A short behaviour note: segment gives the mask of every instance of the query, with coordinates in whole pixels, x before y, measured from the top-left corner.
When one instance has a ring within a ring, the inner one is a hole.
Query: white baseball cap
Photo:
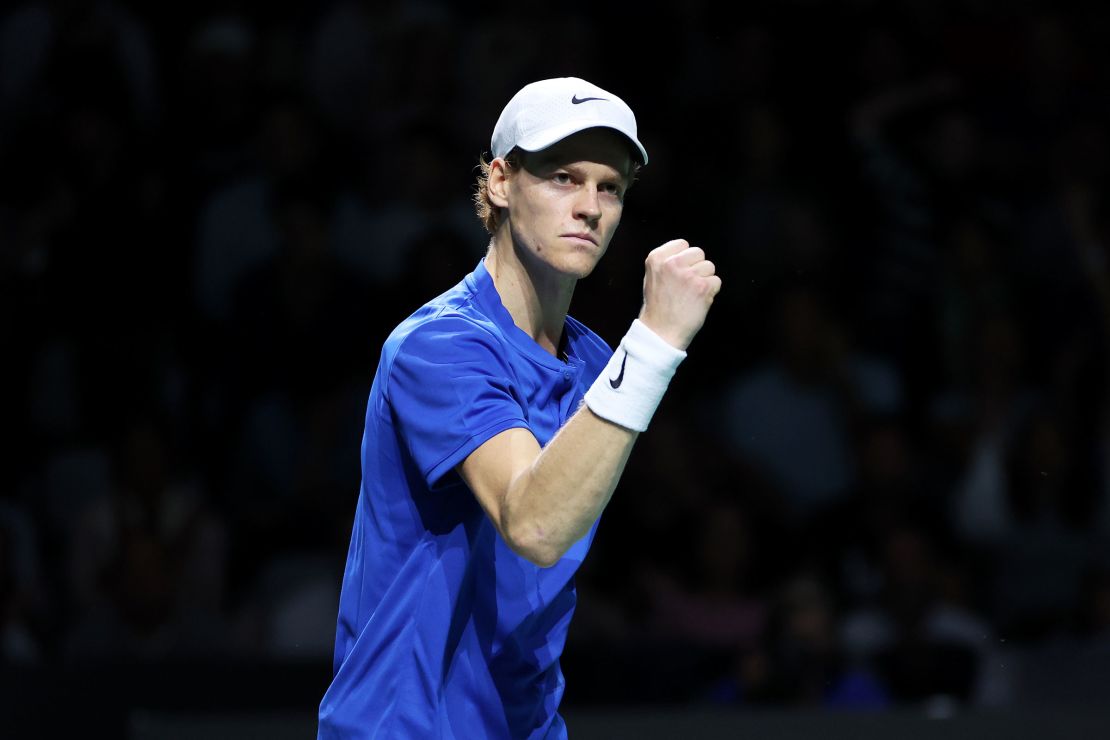
[[[542,80],[528,84],[515,94],[503,110],[494,128],[491,144],[491,151],[494,157],[505,157],[515,146],[529,152],[540,151],[573,134],[589,128],[604,127],[613,129],[623,134],[634,144],[640,155],[642,164],[647,164],[648,154],[638,139],[636,119],[630,107],[620,98],[593,84],[574,76]]]

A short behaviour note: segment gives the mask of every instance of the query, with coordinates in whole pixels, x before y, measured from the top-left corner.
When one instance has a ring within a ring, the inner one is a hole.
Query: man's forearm
[[[609,501],[623,471],[638,433],[598,417],[584,404],[551,440],[531,464],[512,480],[502,511],[501,531],[518,552],[539,565],[550,566],[559,560],[573,544],[586,535]]]

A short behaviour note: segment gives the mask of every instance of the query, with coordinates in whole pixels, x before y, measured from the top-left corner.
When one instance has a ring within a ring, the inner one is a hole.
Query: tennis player
[[[567,313],[576,284],[598,265],[621,219],[626,194],[646,156],[632,111],[618,96],[578,78],[557,78],[527,84],[507,103],[493,131],[490,161],[482,160],[475,201],[492,239],[486,255],[460,283],[404,320],[386,340],[369,398],[362,449],[363,476],[340,600],[332,682],[319,707],[319,738],[483,738],[565,738],[568,731],[557,710],[565,685],[559,662],[576,601],[574,579],[639,433],[644,431],[722,284],[702,250],[680,239],[660,245],[646,257],[643,307],[616,351]]]

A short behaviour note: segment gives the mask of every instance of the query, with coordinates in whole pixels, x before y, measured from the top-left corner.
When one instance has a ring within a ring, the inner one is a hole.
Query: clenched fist
[[[690,246],[686,240],[678,239],[667,242],[651,251],[645,262],[644,304],[639,317],[641,321],[671,345],[681,350],[685,350],[703,325],[708,311],[721,287],[721,280],[715,273],[715,265],[706,259],[702,249]]]

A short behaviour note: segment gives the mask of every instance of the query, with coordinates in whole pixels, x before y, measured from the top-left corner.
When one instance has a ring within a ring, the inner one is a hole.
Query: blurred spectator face
[[[1017,378],[1023,363],[1023,352],[1021,331],[1014,316],[999,312],[982,320],[979,337],[979,376],[984,388],[1006,387]]]
[[[910,529],[903,528],[891,532],[887,540],[885,550],[889,576],[893,582],[916,588],[928,582],[932,571],[929,549],[925,540],[920,534]]]
[[[273,107],[266,113],[262,125],[262,154],[270,171],[280,178],[293,176],[310,170],[317,160],[319,145],[315,132],[305,112],[295,105],[289,104],[280,104]]]
[[[822,214],[814,204],[800,200],[790,199],[783,203],[778,229],[780,242],[779,246],[788,256],[788,260],[796,265],[820,267],[829,254],[829,232]]]
[[[820,306],[815,296],[803,290],[793,290],[784,299],[782,317],[783,337],[788,356],[796,358],[803,362],[809,362],[816,358],[823,326]]]
[[[1045,15],[1029,23],[1028,59],[1034,76],[1051,80],[1058,80],[1062,82],[1071,76],[1079,60],[1077,49],[1080,47],[1069,27],[1059,18]]]
[[[1110,169],[1110,143],[1103,122],[1099,119],[1080,117],[1068,124],[1052,143],[1049,149],[1047,166],[1054,179],[1062,185],[1074,183],[1098,183],[1103,181]]]
[[[1028,444],[1027,470],[1032,474],[1047,477],[1054,477],[1069,466],[1070,459],[1069,450],[1064,440],[1062,431],[1057,420],[1051,417],[1043,417],[1035,423]]]
[[[745,163],[744,170],[754,170],[761,173],[772,171],[779,165],[786,146],[786,133],[779,117],[769,106],[761,105],[746,110],[742,117],[741,134],[741,155]]]
[[[934,600],[937,582],[937,575],[930,544],[922,534],[907,527],[899,527],[890,532],[884,544],[884,570],[887,580],[889,604],[896,618],[913,623],[922,616],[926,607]]]
[[[1098,631],[1104,633],[1110,631],[1110,576],[1104,576],[1096,587],[1093,599],[1093,609],[1092,613],[1093,621],[1093,627]]]
[[[183,79],[187,96],[205,130],[201,136],[225,134],[238,127],[244,125],[251,110],[252,99],[251,92],[256,63],[254,34],[245,22],[237,18],[214,18],[207,19],[191,36],[183,61]]]
[[[67,149],[81,185],[92,188],[108,184],[118,172],[122,162],[124,133],[118,121],[110,113],[91,107],[84,107],[73,112],[66,120],[65,130]]]
[[[736,91],[737,96],[758,96],[767,92],[771,86],[775,68],[774,35],[768,27],[759,25],[745,25],[738,28],[725,46],[723,64],[728,70],[726,84]]]
[[[412,295],[436,295],[458,282],[458,275],[466,270],[473,261],[469,244],[455,231],[448,229],[432,231],[416,239],[409,250],[404,279],[401,281]]]
[[[906,52],[900,39],[890,29],[879,27],[867,30],[857,53],[857,66],[859,79],[865,91],[879,91],[893,86],[903,81],[906,75]]]
[[[955,227],[952,236],[951,244],[953,249],[953,258],[957,274],[969,278],[986,277],[991,274],[993,265],[993,243],[978,225],[965,222]]]
[[[886,489],[908,479],[910,470],[910,455],[908,443],[902,431],[894,424],[883,424],[872,429],[863,440],[861,452],[861,476],[869,486],[879,489]]]
[[[783,600],[785,630],[789,640],[805,649],[821,653],[833,646],[834,619],[827,596],[819,581],[810,577],[800,577],[788,585],[785,591]]]
[[[129,491],[145,496],[156,496],[162,492],[166,481],[168,461],[163,437],[155,425],[145,419],[132,424],[127,433],[124,443],[122,476]]]
[[[1014,455],[1015,465],[1012,495],[1015,507],[1035,518],[1044,517],[1052,521],[1058,516],[1069,516],[1073,514],[1069,509],[1069,497],[1075,494],[1072,465],[1071,447],[1068,443],[1060,420],[1050,413],[1043,413],[1036,416],[1023,436]]]
[[[392,78],[393,83],[392,94],[396,100],[435,100],[449,97],[451,75],[455,67],[453,58],[458,40],[458,36],[448,17],[439,15],[429,3],[425,9],[431,13],[421,18],[419,10],[415,11],[413,17],[394,30],[387,42],[393,45],[391,51],[395,58],[407,60],[403,65],[398,65]]]
[[[172,609],[173,585],[168,558],[164,545],[151,535],[132,532],[127,535],[123,544],[117,587],[117,604],[122,617],[139,634],[149,634],[165,623]]]
[[[710,586],[723,590],[735,590],[739,585],[744,573],[747,569],[749,534],[744,514],[739,506],[730,504],[718,504],[707,511],[703,524],[702,535],[698,545],[699,558],[705,579]]]
[[[295,268],[307,267],[318,263],[327,254],[329,229],[325,215],[317,204],[304,200],[291,200],[282,210],[278,217],[279,230],[282,236],[283,254],[289,266]]]
[[[814,380],[824,371],[831,343],[835,340],[835,326],[828,320],[823,302],[817,294],[807,288],[790,288],[781,298],[779,313],[779,340],[782,357],[789,371],[797,377],[806,380]]]
[[[366,163],[365,184],[372,189],[384,187],[386,199],[403,201],[431,208],[457,203],[458,192],[454,186],[458,178],[452,167],[453,162],[441,134],[424,131],[400,131],[393,134],[396,138],[384,147],[380,157]],[[383,181],[382,171],[391,175],[388,182]]]
[[[15,591],[15,576],[13,560],[11,556],[12,544],[12,539],[6,527],[0,525],[0,626],[7,617]]]
[[[927,137],[926,144],[928,163],[944,180],[960,180],[969,175],[977,164],[977,152],[981,144],[976,127],[970,115],[963,111],[950,111],[940,117],[931,129]]]

